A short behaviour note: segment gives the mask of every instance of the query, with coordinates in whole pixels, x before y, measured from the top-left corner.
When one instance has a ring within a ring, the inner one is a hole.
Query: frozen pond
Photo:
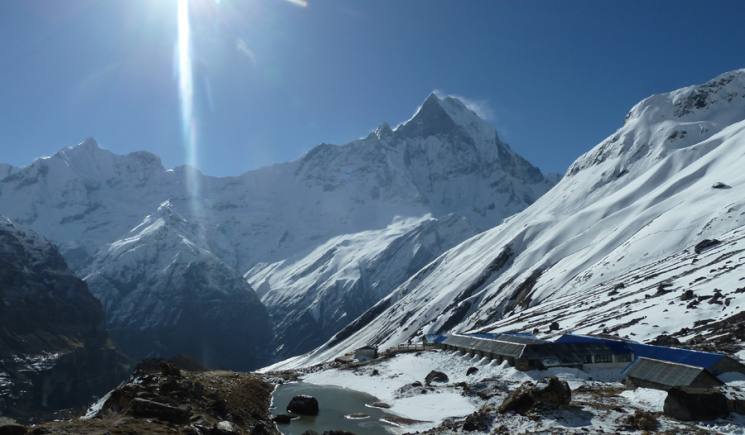
[[[378,401],[374,396],[353,390],[332,386],[315,385],[300,382],[280,385],[274,392],[271,412],[275,415],[287,413],[286,408],[293,396],[304,394],[314,396],[319,401],[319,415],[314,417],[308,416],[300,416],[288,424],[278,424],[279,430],[286,435],[300,435],[309,429],[321,433],[326,430],[344,430],[352,432],[358,435],[376,435],[388,433],[393,433],[394,426],[381,420],[387,418],[383,410],[368,405]]]

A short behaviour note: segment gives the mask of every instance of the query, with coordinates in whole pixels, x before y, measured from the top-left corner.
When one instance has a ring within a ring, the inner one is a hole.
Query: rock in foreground
[[[438,371],[432,370],[425,378],[425,385],[429,385],[432,383],[445,383],[449,382],[449,378],[445,373]]]
[[[48,423],[39,427],[52,433],[64,435],[81,434],[122,433],[153,434],[170,433],[193,434],[239,434],[243,435],[278,434],[268,412],[273,387],[256,375],[224,371],[189,371],[180,369],[169,362],[151,360],[139,365],[130,379],[112,391],[90,409],[86,417]]]
[[[508,396],[499,408],[499,413],[514,412],[520,414],[524,414],[538,406],[544,406],[554,408],[567,405],[571,402],[571,390],[567,382],[554,377],[552,377],[544,384],[535,385],[530,382],[526,382]]]
[[[294,397],[293,397],[287,406],[287,412],[294,414],[314,416],[319,414],[319,405],[317,399],[311,396],[305,395],[299,395]]]

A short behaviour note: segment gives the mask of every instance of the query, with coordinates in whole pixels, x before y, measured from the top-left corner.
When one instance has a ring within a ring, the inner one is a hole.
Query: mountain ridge
[[[121,349],[137,359],[154,355],[169,356],[184,355],[208,367],[248,370],[264,364],[271,359],[273,335],[267,312],[252,289],[235,270],[226,265],[210,250],[199,226],[188,221],[177,213],[170,202],[163,202],[155,212],[145,217],[142,222],[96,257],[85,280],[93,293],[103,303],[106,313],[108,330]]]
[[[321,362],[367,343],[385,347],[420,338],[422,334],[454,331],[536,331],[549,337],[567,330],[588,333],[603,333],[604,329],[629,338],[650,340],[662,333],[679,334],[696,321],[724,321],[738,304],[745,304],[735,271],[745,258],[737,255],[737,242],[722,244],[722,254],[729,265],[713,260],[723,272],[708,272],[684,263],[697,257],[677,256],[705,239],[723,239],[745,225],[745,204],[738,193],[745,183],[737,162],[745,161],[745,69],[719,75],[707,83],[653,96],[634,106],[624,125],[574,163],[556,186],[523,211],[444,253],[322,346],[307,355],[277,365],[282,368]],[[689,306],[675,297],[688,288],[705,300],[719,291],[729,303]],[[668,280],[675,292],[644,293],[645,289],[668,286]],[[550,322],[563,319],[559,330],[548,330]],[[647,279],[633,278],[633,270],[646,271]],[[598,304],[583,299],[584,292],[591,292]],[[561,300],[567,302],[552,315],[550,309]],[[654,265],[680,270],[680,274],[668,273]],[[696,274],[701,280],[689,283],[685,274]],[[656,326],[638,318],[645,311]],[[635,310],[626,313],[623,303]]]
[[[257,265],[294,261],[301,263],[325,244],[344,239],[354,244],[363,233],[392,234],[408,248],[396,265],[379,256],[394,251],[383,244],[359,242],[367,256],[349,257],[344,249],[328,253],[332,265],[348,260],[366,276],[380,276],[380,282],[368,285],[362,275],[346,275],[350,269],[339,269],[339,279],[328,280],[320,269],[311,274],[320,281],[301,287],[290,285],[297,297],[273,299],[280,291],[275,284],[269,296],[275,320],[282,310],[295,313],[324,313],[325,318],[307,317],[309,325],[320,328],[311,341],[318,345],[344,324],[346,318],[358,315],[444,249],[522,209],[539,197],[553,183],[500,139],[495,129],[455,98],[430,95],[409,119],[392,130],[386,123],[366,137],[342,145],[320,144],[298,159],[230,177],[212,177],[186,166],[166,170],[157,156],[144,151],[119,156],[100,147],[92,138],[40,159],[0,180],[0,210],[57,242],[70,265],[87,280],[94,294],[104,302],[110,331],[122,348],[139,357],[150,353],[163,354],[188,347],[167,330],[190,305],[184,301],[190,289],[167,276],[189,270],[195,280],[205,281],[206,293],[217,294],[209,280],[224,281],[233,295],[243,291],[254,295],[247,283],[236,283],[242,274]],[[309,350],[291,333],[299,325],[281,322],[280,336],[288,339],[284,349]],[[433,221],[402,231],[395,227],[400,220],[417,220],[429,215]],[[259,289],[266,283],[284,281],[279,267],[274,278],[265,269]],[[317,305],[305,307],[296,303],[321,288],[322,297],[310,299]],[[330,300],[346,300],[346,310],[328,309]],[[244,301],[249,310],[264,318],[254,301]],[[166,334],[156,341],[171,342],[172,346],[159,347],[153,340],[159,333]],[[226,329],[228,324],[215,320],[214,324]],[[187,269],[194,262],[205,267]],[[260,357],[245,364],[259,364]],[[232,313],[221,301],[218,305]]]
[[[223,258],[234,267],[245,269],[260,261],[276,261],[300,251],[311,249],[321,241],[336,235],[386,227],[396,215],[416,217],[431,213],[436,216],[455,212],[465,216],[481,229],[522,208],[539,196],[551,184],[539,171],[517,156],[494,135],[478,147],[492,149],[494,159],[484,163],[483,154],[474,147],[474,140],[458,127],[453,135],[404,137],[401,126],[386,136],[371,136],[342,145],[319,144],[297,160],[246,172],[238,176],[212,177],[186,167],[165,169],[157,156],[147,152],[137,152],[120,156],[103,149],[90,139],[19,169],[0,181],[0,211],[46,235],[56,242],[75,270],[81,270],[91,261],[97,250],[137,224],[144,215],[168,199],[184,214],[195,202],[212,225],[206,225],[208,233],[225,232],[235,242],[231,256]],[[186,171],[193,171],[203,193],[199,198],[192,198],[187,188]],[[497,153],[511,158],[497,161]],[[297,220],[297,215],[305,215],[304,223]],[[475,117],[471,111],[465,117]]]

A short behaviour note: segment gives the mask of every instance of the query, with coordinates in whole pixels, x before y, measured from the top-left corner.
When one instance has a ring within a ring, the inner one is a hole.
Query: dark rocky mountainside
[[[103,302],[108,329],[117,347],[136,360],[151,356],[169,357],[182,354],[210,368],[249,370],[268,363],[273,347],[273,335],[268,313],[252,289],[235,270],[223,262],[214,254],[199,227],[172,210],[170,203],[166,202],[122,238],[111,244],[99,254],[92,268],[94,272],[84,278],[94,295]]]
[[[110,344],[104,328],[104,316],[100,303],[91,295],[86,284],[71,273],[62,257],[54,246],[33,233],[22,229],[7,219],[0,217],[0,415],[8,415],[23,419],[63,409],[86,405],[94,398],[105,392],[126,376],[125,359]]]

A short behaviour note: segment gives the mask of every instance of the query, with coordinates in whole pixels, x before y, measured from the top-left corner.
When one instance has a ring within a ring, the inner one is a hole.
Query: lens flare
[[[182,136],[188,168],[186,170],[186,186],[193,213],[198,216],[199,206],[198,201],[200,188],[199,181],[199,175],[196,170],[198,161],[198,152],[196,122],[194,114],[194,92],[192,58],[190,15],[189,10],[189,0],[178,0],[177,17],[178,36],[177,41],[177,68],[181,115]]]

